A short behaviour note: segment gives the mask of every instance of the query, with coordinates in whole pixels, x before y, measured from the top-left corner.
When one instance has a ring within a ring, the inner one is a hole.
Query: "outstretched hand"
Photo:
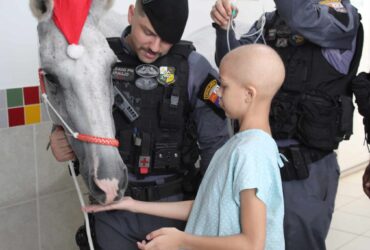
[[[156,230],[147,235],[146,240],[148,240],[148,242],[144,241],[140,242],[137,242],[137,245],[140,250],[177,250],[184,247],[183,244],[185,235],[187,235],[185,233],[175,228],[163,228]]]
[[[98,212],[113,210],[124,210],[133,212],[135,205],[135,200],[130,197],[123,197],[122,199],[114,203],[113,203],[106,205],[90,205],[83,207],[82,206],[82,211],[89,213],[93,213]]]
[[[369,164],[365,170],[363,177],[363,189],[366,195],[370,198],[370,162]]]

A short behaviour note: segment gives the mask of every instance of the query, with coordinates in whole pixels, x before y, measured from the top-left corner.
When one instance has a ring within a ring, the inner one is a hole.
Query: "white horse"
[[[69,45],[65,37],[57,27],[53,20],[54,0],[30,0],[30,4],[33,14],[38,20],[38,26],[40,66],[45,73],[46,92],[52,104],[60,115],[66,121],[64,125],[54,112],[50,112],[53,122],[63,126],[67,132],[66,124],[80,134],[91,135],[88,139],[89,142],[79,140],[70,135],[67,137],[80,163],[80,172],[92,196],[100,203],[109,203],[122,197],[128,182],[127,169],[120,156],[117,147],[101,144],[114,142],[115,130],[112,114],[113,94],[110,76],[111,68],[117,59],[108,44],[105,37],[98,28],[98,23],[101,17],[112,5],[113,0],[92,0],[88,16],[84,24],[80,37],[79,44],[84,47],[84,52],[75,60],[66,53]],[[59,0],[59,4],[64,3]]]

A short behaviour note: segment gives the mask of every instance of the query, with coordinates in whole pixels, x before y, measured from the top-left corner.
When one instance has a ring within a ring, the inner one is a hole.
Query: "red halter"
[[[74,138],[75,138],[81,141],[89,143],[97,144],[110,146],[117,147],[119,146],[119,142],[117,139],[113,138],[109,138],[99,137],[83,134],[77,133],[72,131],[63,119],[54,108],[48,100],[46,92],[44,78],[45,74],[43,70],[39,68],[39,78],[42,95],[42,98],[43,96],[45,102],[50,106],[55,113],[57,115],[70,131]]]

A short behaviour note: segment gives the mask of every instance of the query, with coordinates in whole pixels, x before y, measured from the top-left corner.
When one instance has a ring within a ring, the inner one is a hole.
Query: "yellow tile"
[[[40,123],[41,119],[41,114],[40,116],[41,109],[40,111],[40,106],[39,104],[37,105],[29,105],[24,107],[25,113],[25,124],[27,125],[29,124]]]

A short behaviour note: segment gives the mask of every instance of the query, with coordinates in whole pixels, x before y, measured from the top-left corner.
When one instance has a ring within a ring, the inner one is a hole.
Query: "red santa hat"
[[[54,0],[53,19],[55,24],[64,36],[69,44],[67,49],[67,53],[70,57],[74,59],[78,59],[82,55],[84,51],[84,47],[81,45],[79,45],[80,36],[84,25],[88,15],[92,0]]]

